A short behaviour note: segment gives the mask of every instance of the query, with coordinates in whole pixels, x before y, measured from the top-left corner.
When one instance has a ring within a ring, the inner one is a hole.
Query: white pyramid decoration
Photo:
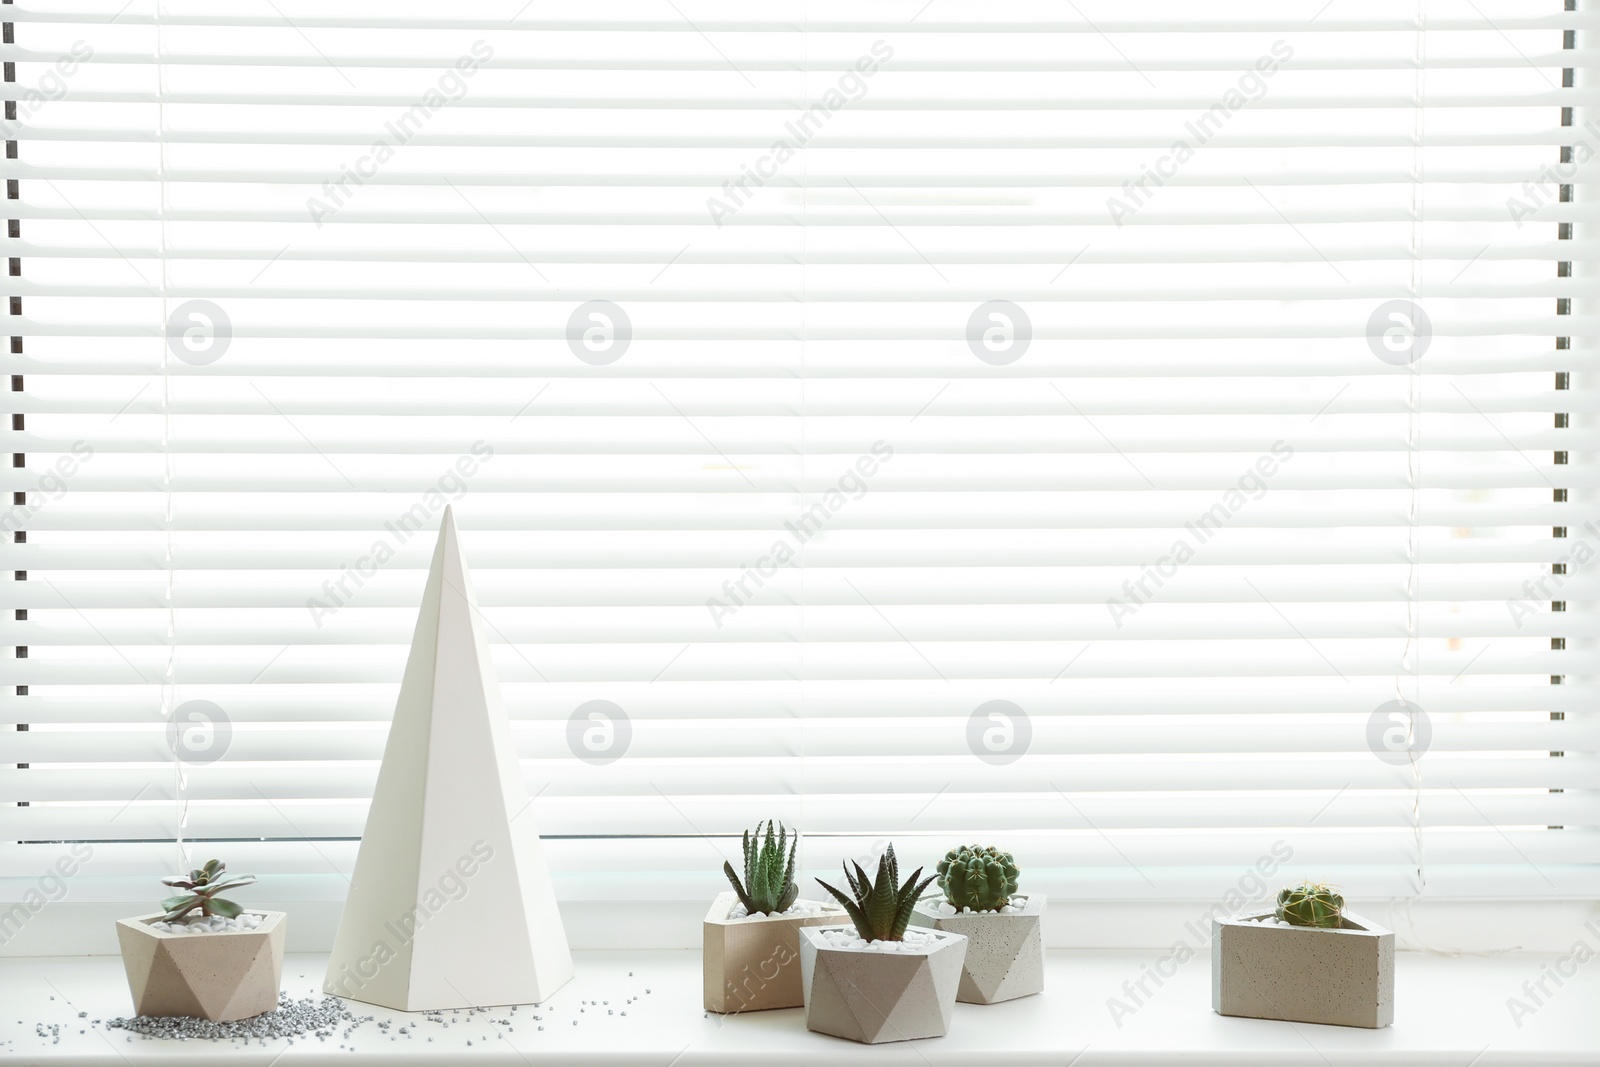
[[[391,729],[324,987],[326,992],[407,1012],[542,1002],[573,976],[572,960],[514,746],[451,511],[445,508]]]

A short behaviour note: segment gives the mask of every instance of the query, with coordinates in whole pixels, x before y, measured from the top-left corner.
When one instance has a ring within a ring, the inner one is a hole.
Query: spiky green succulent
[[[778,833],[774,836],[773,823],[768,821],[763,839],[762,824],[758,822],[754,836],[747,830],[743,837],[744,878],[742,883],[729,862],[724,862],[724,872],[749,915],[780,913],[787,910],[796,900],[799,890],[793,879],[798,833],[791,835],[778,823]],[[785,843],[789,849],[785,857]]]
[[[1019,869],[1010,854],[988,846],[971,845],[951,849],[937,866],[937,879],[946,901],[958,910],[970,908],[976,911],[996,911],[1010,903],[1011,895],[1017,892]]]
[[[225,864],[213,858],[200,869],[191,870],[187,877],[180,875],[161,880],[163,885],[184,890],[184,893],[166,898],[161,905],[165,912],[162,921],[170,922],[182,920],[197,907],[205,917],[218,916],[224,918],[236,918],[243,910],[236,902],[215,896],[221,891],[241,887],[255,882],[255,875],[227,875]]]
[[[919,867],[903,884],[898,884],[898,867],[892,843],[880,859],[875,880],[869,880],[859,863],[851,862],[843,866],[853,896],[848,896],[827,883],[817,880],[847,911],[860,937],[866,940],[902,941],[917,901],[923,891],[934,879],[933,875],[919,879],[923,869]]]
[[[1277,896],[1276,918],[1295,926],[1326,928],[1338,928],[1342,926],[1342,916],[1345,902],[1343,896],[1326,884],[1307,881],[1282,889]]]

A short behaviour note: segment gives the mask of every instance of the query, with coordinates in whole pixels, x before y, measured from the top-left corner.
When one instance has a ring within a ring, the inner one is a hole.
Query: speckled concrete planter
[[[283,960],[286,914],[254,911],[264,919],[255,930],[198,934],[171,934],[152,929],[149,924],[163,918],[161,913],[120,920],[117,925],[119,943],[136,1014],[151,1016],[187,1016],[223,1022],[247,1018],[277,1009]]]
[[[1257,920],[1271,917],[1271,912],[1213,921],[1212,955],[1213,1010],[1225,1015],[1371,1028],[1383,1028],[1393,1022],[1394,934],[1346,910],[1342,929],[1264,925]]]
[[[1015,898],[1026,903],[1022,911],[1013,914],[985,913],[941,915],[936,910],[943,896],[931,895],[918,902],[911,921],[913,925],[962,934],[969,938],[957,995],[958,1002],[988,1004],[1041,993],[1044,983],[1041,924],[1046,902],[1044,895]]]
[[[855,930],[848,923],[800,929],[800,954],[806,1023],[810,1030],[864,1043],[877,1043],[945,1036],[949,1028],[967,945],[964,935],[934,930],[934,944],[920,952],[891,953],[831,947],[821,934],[829,929]]]
[[[838,924],[846,914],[836,903],[811,902],[819,909],[816,913],[794,916],[759,915],[729,919],[729,913],[738,903],[738,896],[730,890],[716,897],[703,922],[703,967],[704,1007],[709,1011],[724,1013],[800,1007],[803,1003],[798,932],[802,927]]]

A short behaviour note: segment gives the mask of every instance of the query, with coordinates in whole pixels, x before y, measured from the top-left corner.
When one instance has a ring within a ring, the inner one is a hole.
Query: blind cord
[[[1406,637],[1395,682],[1396,699],[1403,710],[1408,706],[1402,683],[1407,673],[1410,677],[1412,697],[1420,712],[1421,650],[1419,637],[1420,593],[1420,558],[1421,377],[1417,359],[1407,363],[1407,461],[1408,499]],[[1424,163],[1422,151],[1425,129],[1426,73],[1425,0],[1417,0],[1413,58],[1414,62],[1410,287],[1409,298],[1414,306],[1421,292],[1423,263]],[[1412,780],[1411,818],[1416,860],[1415,893],[1422,894],[1426,889],[1426,870],[1422,816],[1423,781],[1419,756],[1412,746],[1410,764]],[[1408,747],[1415,743],[1416,714],[1407,714]]]
[[[166,633],[167,653],[162,685],[162,712],[170,720],[175,713],[176,622],[174,592],[175,576],[173,545],[173,454],[171,444],[171,408],[170,354],[167,337],[168,331],[170,271],[167,242],[168,197],[166,136],[164,107],[166,92],[162,0],[156,0],[154,7],[154,61],[157,84],[156,117],[158,208],[158,249],[160,260],[160,306],[161,324],[158,333],[162,388],[163,518],[165,579],[164,591],[167,619]],[[188,784],[181,743],[173,746],[174,798],[176,809],[175,852],[178,871],[190,869],[190,850],[185,840],[189,817]]]

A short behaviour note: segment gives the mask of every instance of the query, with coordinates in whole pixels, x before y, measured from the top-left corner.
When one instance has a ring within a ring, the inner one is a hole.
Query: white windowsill
[[[349,1063],[369,1058],[383,1063],[546,1063],[656,1067],[761,1063],[765,1067],[818,1064],[993,1065],[1227,1065],[1360,1064],[1364,1067],[1594,1064],[1600,1054],[1600,961],[1581,966],[1518,1027],[1506,1005],[1560,957],[1544,954],[1455,957],[1397,953],[1396,1025],[1377,1031],[1220,1017],[1210,1010],[1209,957],[1203,952],[1182,965],[1118,1028],[1106,1004],[1163,955],[1146,950],[1052,950],[1048,955],[1047,990],[1040,996],[992,1006],[958,1005],[948,1038],[868,1047],[807,1032],[800,1009],[722,1018],[702,1012],[699,951],[579,951],[577,978],[539,1009],[520,1008],[509,1031],[486,1020],[508,1016],[508,1009],[469,1018],[462,1012],[447,1030],[413,1016],[351,1003],[357,1013],[398,1020],[387,1035],[368,1022],[348,1042],[313,1038],[225,1049],[229,1063]],[[9,1062],[57,1065],[211,1062],[224,1051],[208,1042],[158,1042],[90,1026],[89,1020],[125,1014],[131,1009],[119,959],[113,956],[0,960],[0,1056]],[[287,957],[283,986],[297,998],[319,990],[326,957],[309,953]],[[35,1036],[35,1023],[61,1024],[60,1044]],[[414,1029],[408,1038],[396,1034],[402,1024]],[[530,1017],[543,1014],[543,1032]]]

